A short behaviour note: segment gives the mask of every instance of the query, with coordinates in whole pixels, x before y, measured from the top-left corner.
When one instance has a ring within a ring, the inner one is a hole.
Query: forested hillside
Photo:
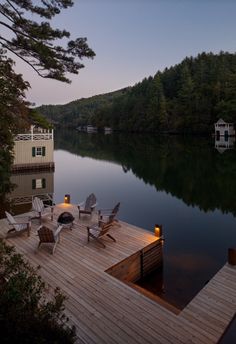
[[[123,96],[116,99],[111,106],[97,112],[93,118],[93,124],[98,126],[106,124],[120,130],[147,131],[187,132],[192,133],[205,133],[213,131],[213,124],[221,117],[226,121],[236,122],[236,54],[222,53],[218,55],[202,53],[195,58],[190,57],[185,59],[181,63],[162,72],[157,72],[155,76],[147,78],[133,87]]]
[[[196,57],[185,58],[181,63],[170,68],[166,68],[163,72],[158,71],[154,77],[149,77],[134,86],[115,92],[80,100],[61,106],[41,106],[40,111],[53,121],[60,122],[64,126],[70,126],[74,127],[85,124],[93,124],[99,127],[110,126],[115,130],[145,132],[196,133],[212,133],[213,125],[220,117],[227,121],[236,122],[236,54],[221,52],[220,54],[206,53],[200,54]]]
[[[38,112],[44,115],[48,120],[56,125],[64,127],[76,127],[80,125],[85,125],[91,123],[91,118],[94,114],[97,109],[111,105],[115,98],[119,97],[127,92],[128,88],[123,89],[105,94],[95,96],[88,98],[82,98],[69,103],[64,105],[43,105],[37,108]]]

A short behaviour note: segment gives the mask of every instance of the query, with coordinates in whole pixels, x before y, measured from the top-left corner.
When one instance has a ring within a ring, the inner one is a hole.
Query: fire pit
[[[58,223],[58,225],[62,225],[64,227],[70,227],[68,228],[72,229],[74,218],[72,214],[68,212],[64,212],[60,214],[57,221]]]

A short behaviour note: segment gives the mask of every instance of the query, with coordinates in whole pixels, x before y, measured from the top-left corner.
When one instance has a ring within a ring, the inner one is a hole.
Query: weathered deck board
[[[200,328],[215,335],[215,344],[219,339],[236,312],[236,267],[230,266],[226,264],[202,290],[198,294],[181,313],[181,316],[193,323],[197,324]]]
[[[109,268],[157,240],[155,236],[151,233],[120,221],[120,227],[116,226],[111,230],[111,234],[117,239],[116,244],[108,238],[103,238],[106,245],[105,249],[92,239],[88,244],[86,225],[91,221],[96,223],[97,217],[82,216],[78,220],[78,211],[76,206],[62,204],[55,207],[54,221],[50,222],[46,217],[42,220],[50,227],[55,228],[57,218],[61,212],[66,211],[72,212],[76,220],[72,230],[64,228],[61,233],[61,241],[57,246],[53,256],[49,248],[43,245],[38,249],[37,227],[39,226],[37,220],[33,220],[31,237],[24,235],[8,238],[7,242],[15,246],[18,252],[22,253],[34,266],[41,266],[40,274],[49,285],[49,290],[58,286],[62,289],[68,299],[65,303],[68,316],[77,329],[78,343],[133,343],[171,343],[175,344],[188,343],[216,343],[226,328],[236,310],[236,268],[225,265],[188,305],[181,313],[175,314],[163,306],[105,272]],[[8,228],[5,220],[0,220],[0,235],[4,237]]]

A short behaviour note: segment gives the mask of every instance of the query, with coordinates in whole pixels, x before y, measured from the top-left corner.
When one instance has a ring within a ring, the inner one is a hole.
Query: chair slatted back
[[[96,203],[96,197],[93,193],[89,195],[86,200],[84,209],[87,211],[90,211],[92,206]]]
[[[103,224],[102,223],[100,234],[99,232],[99,237],[100,237],[106,234],[110,229],[113,225],[113,222],[111,221],[109,221],[107,222]]]
[[[15,225],[16,223],[15,219],[14,218],[11,214],[6,211],[5,212],[6,216],[8,221],[10,225]]]
[[[118,212],[120,207],[120,203],[121,202],[117,203],[112,212],[114,215],[117,215]]]
[[[37,197],[34,197],[33,201],[32,202],[33,209],[36,211],[41,212],[43,211],[44,207],[43,201]]]
[[[55,241],[55,239],[54,234],[52,230],[44,226],[43,226],[38,230],[38,234],[39,236],[40,242],[49,243],[54,243]]]
[[[114,208],[113,208],[112,212],[109,216],[108,219],[109,217],[109,221],[114,221],[119,210],[120,206],[120,201],[119,204],[118,202]]]

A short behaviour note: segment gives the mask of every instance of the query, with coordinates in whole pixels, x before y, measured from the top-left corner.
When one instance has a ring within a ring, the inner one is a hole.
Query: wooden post
[[[51,206],[51,221],[53,221],[53,216],[54,208],[55,207]]]
[[[141,250],[140,255],[140,276],[142,279],[144,275],[143,266],[144,253],[143,250]]]
[[[231,265],[236,265],[236,248],[229,248],[228,251],[228,263]]]

